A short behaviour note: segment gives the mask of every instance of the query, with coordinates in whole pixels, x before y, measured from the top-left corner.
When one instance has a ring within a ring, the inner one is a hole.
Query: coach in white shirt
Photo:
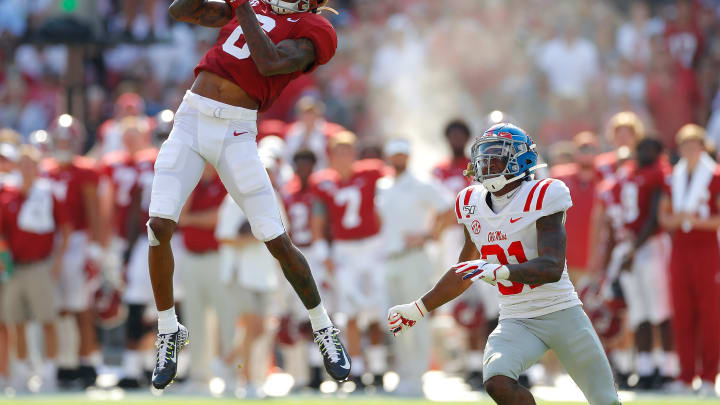
[[[386,281],[390,302],[406,302],[427,291],[432,285],[433,263],[425,249],[426,242],[436,237],[445,226],[453,221],[452,207],[454,198],[440,185],[419,178],[407,169],[411,146],[407,140],[398,138],[389,141],[385,147],[385,155],[389,164],[394,168],[395,174],[377,181],[377,208],[382,220],[381,234],[386,262]],[[421,376],[428,368],[431,341],[429,323],[416,325],[426,329],[420,333],[406,334],[393,340],[393,350],[400,381],[396,393],[407,396],[422,396]]]

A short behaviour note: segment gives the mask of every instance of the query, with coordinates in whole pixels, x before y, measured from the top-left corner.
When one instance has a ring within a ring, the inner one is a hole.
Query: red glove
[[[225,1],[232,9],[234,11],[239,7],[247,2],[249,0],[225,0]]]

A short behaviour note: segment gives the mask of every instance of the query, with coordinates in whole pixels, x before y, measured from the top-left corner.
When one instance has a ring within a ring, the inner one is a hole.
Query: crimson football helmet
[[[68,114],[62,114],[53,120],[47,132],[49,136],[48,139],[51,153],[54,158],[63,164],[71,161],[73,157],[81,152],[85,141],[86,133],[85,127],[79,120]]]
[[[483,307],[483,304],[479,302],[475,302],[467,300],[460,300],[453,308],[452,315],[456,322],[462,327],[470,329],[481,327],[485,323],[485,319]]]
[[[325,7],[329,0],[298,0],[294,2],[293,1],[275,0],[261,0],[265,3],[271,6],[272,10],[276,13],[281,14],[287,14],[307,12],[314,12],[319,9]]]

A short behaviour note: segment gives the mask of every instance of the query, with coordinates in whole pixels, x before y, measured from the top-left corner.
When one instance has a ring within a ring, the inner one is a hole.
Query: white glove
[[[474,260],[472,261],[462,262],[452,267],[456,274],[461,275],[463,280],[469,279],[473,282],[480,279],[496,287],[498,280],[505,280],[509,278],[509,270],[506,265],[488,263],[483,260]]]
[[[395,336],[401,335],[404,331],[412,327],[428,313],[422,300],[419,299],[412,303],[394,306],[388,310],[388,324],[390,332]]]

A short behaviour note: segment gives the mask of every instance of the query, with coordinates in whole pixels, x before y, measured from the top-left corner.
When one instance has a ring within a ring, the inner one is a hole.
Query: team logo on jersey
[[[471,215],[473,215],[475,212],[476,206],[474,205],[465,205],[463,208],[463,209],[468,216]]]
[[[479,234],[481,230],[481,225],[479,221],[477,220],[473,220],[471,227],[472,231],[476,234]]]
[[[495,231],[493,232],[489,232],[488,235],[488,242],[493,242],[507,240],[507,238],[506,234],[501,231]]]

